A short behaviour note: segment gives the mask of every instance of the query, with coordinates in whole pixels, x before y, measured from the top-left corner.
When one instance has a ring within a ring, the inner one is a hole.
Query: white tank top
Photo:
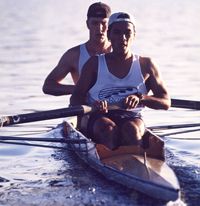
[[[147,90],[144,81],[139,61],[139,56],[137,55],[133,55],[133,58],[131,67],[128,74],[123,78],[119,78],[110,73],[108,69],[105,57],[105,54],[103,54],[98,56],[98,68],[97,81],[89,91],[89,104],[92,104],[94,101],[99,100],[106,100],[111,104],[113,104],[119,102],[126,97],[131,94],[137,93],[146,94],[147,94]],[[135,112],[137,112],[141,111],[143,106],[139,105],[138,108],[132,110]]]
[[[90,56],[86,48],[85,42],[84,44],[81,44],[80,46],[80,50],[79,61],[78,68],[79,76],[81,73],[82,69],[84,65],[90,57]]]

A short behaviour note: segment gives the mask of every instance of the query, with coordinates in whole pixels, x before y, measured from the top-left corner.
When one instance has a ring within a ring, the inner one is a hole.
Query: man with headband
[[[145,106],[154,109],[162,109],[167,110],[171,104],[169,95],[157,67],[149,57],[142,57],[132,53],[131,49],[135,36],[135,20],[131,15],[123,12],[111,14],[109,19],[108,32],[108,38],[111,42],[112,48],[112,52],[98,56],[92,57],[90,59],[85,65],[83,71],[70,100],[70,105],[75,105],[88,104],[96,107],[97,111],[91,114],[88,122],[87,135],[96,142],[104,145],[111,149],[114,149],[121,145],[141,145],[141,141],[145,131],[145,126],[142,117],[142,112]],[[108,110],[108,106],[113,104],[121,107],[117,110]]]
[[[110,7],[103,3],[99,2],[91,5],[88,10],[87,15],[87,19],[86,23],[89,30],[89,40],[85,43],[74,47],[65,52],[61,58],[58,64],[50,73],[47,77],[44,83],[43,88],[44,93],[53,95],[57,96],[62,95],[67,95],[72,93],[74,89],[74,85],[67,84],[62,84],[61,82],[70,72],[75,85],[78,80],[82,70],[82,68],[85,63],[91,56],[98,55],[104,53],[110,52],[111,48],[111,45],[107,38],[108,19],[111,13]]]

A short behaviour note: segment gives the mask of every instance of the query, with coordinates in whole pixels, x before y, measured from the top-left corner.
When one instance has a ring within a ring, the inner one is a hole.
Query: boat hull
[[[165,163],[164,158],[164,144],[162,140],[158,137],[149,132],[145,135],[148,135],[149,143],[148,148],[144,151],[141,147],[135,146],[121,146],[116,150],[112,151],[103,145],[95,143],[89,140],[80,132],[75,129],[70,123],[66,122],[64,132],[65,130],[65,137],[71,139],[86,139],[87,143],[83,144],[70,144],[71,147],[79,157],[83,160],[91,167],[109,179],[125,186],[133,189],[155,198],[167,201],[179,199],[179,193],[180,187],[176,176],[171,168]],[[146,158],[144,158],[144,152],[146,152]]]

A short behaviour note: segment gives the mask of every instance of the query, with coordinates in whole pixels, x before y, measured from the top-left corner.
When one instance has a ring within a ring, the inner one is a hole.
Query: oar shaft
[[[200,131],[200,128],[198,129],[187,130],[181,131],[168,133],[159,135],[160,136],[164,137],[174,135],[186,133],[188,133]],[[188,137],[188,139],[189,139],[189,138]]]
[[[171,99],[171,106],[174,107],[180,108],[193,109],[200,110],[200,101],[187,100],[175,99]]]
[[[0,136],[0,140],[7,140],[5,141],[9,140],[22,141],[34,141],[49,142],[65,143],[75,144],[79,144],[86,143],[86,139],[72,139],[56,138],[46,138],[30,137],[21,137],[5,136]]]
[[[188,123],[190,124],[184,123],[186,124],[182,124],[168,125],[153,126],[147,127],[151,130],[155,130],[164,129],[176,129],[181,128],[196,127],[200,127],[200,123]]]
[[[44,120],[48,120],[53,119],[67,117],[73,116],[82,115],[86,114],[92,111],[92,107],[86,106],[87,105],[83,105],[79,106],[76,106],[65,108],[38,112],[25,114],[21,114],[10,116],[6,116],[1,118],[1,123],[0,121],[1,126],[6,126],[16,124],[32,122]]]
[[[65,147],[61,147],[52,145],[47,145],[33,144],[22,142],[17,142],[3,141],[0,140],[0,143],[7,144],[9,144],[14,145],[12,144],[17,145],[27,146],[38,147],[46,148],[57,149],[67,149]]]

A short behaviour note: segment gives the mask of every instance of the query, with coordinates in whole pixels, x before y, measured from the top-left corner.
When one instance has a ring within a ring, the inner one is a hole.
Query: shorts
[[[143,121],[141,113],[135,113],[131,111],[119,110],[113,110],[109,111],[107,112],[109,113],[102,113],[96,112],[91,114],[88,121],[87,128],[87,133],[90,139],[91,137],[91,140],[94,135],[93,134],[93,128],[94,122],[98,119],[102,117],[106,117],[112,120],[118,126],[122,125],[127,121],[129,121],[134,120],[138,118],[142,120]]]

